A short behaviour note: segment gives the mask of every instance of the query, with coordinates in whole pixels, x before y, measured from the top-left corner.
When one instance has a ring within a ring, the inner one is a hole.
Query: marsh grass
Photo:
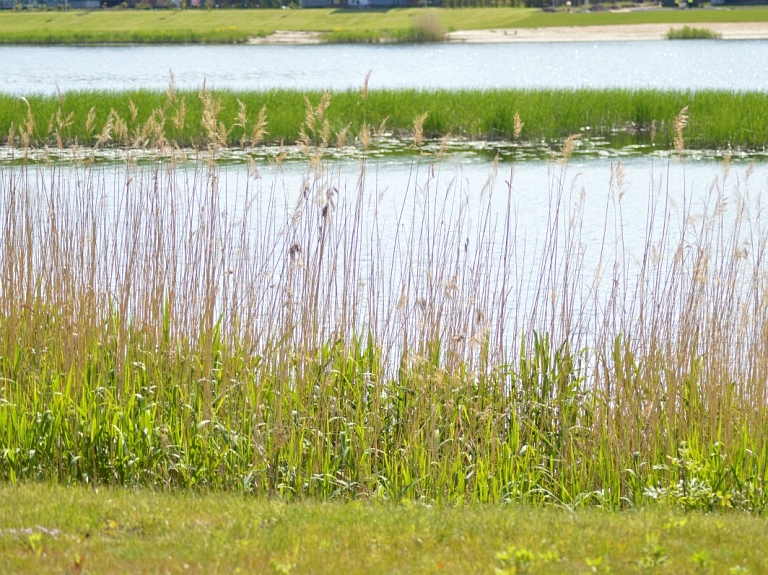
[[[672,40],[682,40],[705,39],[709,40],[722,38],[721,34],[706,28],[701,28],[686,26],[681,27],[683,28],[672,28],[666,33],[666,38]]]
[[[720,91],[582,90],[436,90],[371,90],[363,107],[356,90],[335,93],[326,115],[333,131],[340,131],[349,124],[349,137],[358,137],[365,120],[377,126],[386,118],[387,134],[407,140],[413,118],[427,110],[431,111],[423,127],[426,139],[440,139],[449,133],[456,138],[539,144],[543,141],[557,145],[576,132],[591,138],[621,138],[666,149],[672,146],[674,119],[681,108],[689,106],[691,120],[685,134],[690,148],[764,150],[768,135],[768,95],[757,92],[736,93]],[[25,101],[14,96],[0,94],[0,142],[10,142],[7,134],[25,123],[30,110],[36,124],[29,141],[37,147],[79,144],[92,147],[107,122],[124,123],[129,135],[155,129],[152,118],[165,118],[162,128],[163,138],[181,148],[205,145],[201,100],[196,92],[176,90],[172,97],[162,91],[112,92],[78,92],[49,96],[29,95]],[[239,147],[247,130],[237,121],[241,103],[246,107],[246,125],[253,125],[264,108],[271,119],[266,140],[273,144],[295,144],[305,117],[304,93],[285,89],[262,92],[209,91],[220,105],[219,118],[228,127],[224,139],[227,146]],[[122,147],[134,143],[143,147],[145,140],[114,134],[99,146]],[[526,129],[519,140],[514,138],[514,111],[526,120]],[[315,101],[323,97],[321,92],[305,94]]]
[[[3,232],[0,265],[0,479],[13,482],[35,480],[241,491],[290,497],[402,499],[444,503],[514,502],[619,508],[662,500],[687,509],[765,509],[767,365],[766,229],[748,177],[734,181],[727,163],[699,211],[687,192],[652,186],[646,215],[622,213],[623,171],[613,167],[600,247],[600,274],[586,273],[581,199],[569,191],[568,162],[578,139],[570,136],[551,164],[548,218],[540,224],[541,240],[532,244],[519,235],[513,169],[509,171],[501,209],[492,200],[496,168],[483,190],[468,190],[442,176],[440,157],[427,155],[421,136],[433,113],[412,118],[414,156],[410,184],[398,194],[395,214],[382,212],[383,193],[367,160],[370,147],[386,128],[367,116],[358,128],[358,176],[348,181],[326,156],[330,143],[344,139],[329,119],[333,97],[307,98],[299,143],[307,165],[301,188],[288,193],[263,179],[256,163],[240,169],[238,189],[231,189],[214,156],[239,126],[245,148],[256,146],[271,128],[269,115],[254,123],[241,107],[237,126],[224,123],[218,96],[200,92],[202,139],[191,156],[164,136],[181,97],[170,89],[169,106],[135,129],[118,113],[94,134],[97,146],[113,140],[126,147],[125,163],[113,172],[90,161],[87,153],[70,163],[24,161],[37,128],[31,113],[11,140],[20,143],[17,161],[0,166],[0,212]],[[622,228],[628,218],[646,218],[644,252],[626,254]],[[167,160],[136,165],[131,150],[143,146],[165,148]],[[684,113],[674,122],[679,155],[685,157]],[[57,139],[72,119],[63,111],[48,129]],[[528,129],[528,118],[513,114],[517,134]],[[365,88],[359,97],[364,110],[374,95]]]

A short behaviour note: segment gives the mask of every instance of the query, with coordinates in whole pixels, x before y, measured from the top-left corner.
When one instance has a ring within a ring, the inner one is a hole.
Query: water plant
[[[768,135],[768,95],[760,92],[695,91],[560,89],[531,90],[371,90],[363,107],[356,89],[334,93],[326,115],[333,131],[339,132],[349,124],[349,136],[358,136],[365,121],[378,126],[386,119],[387,136],[402,141],[409,137],[413,118],[427,110],[431,111],[423,126],[425,137],[437,141],[450,133],[456,140],[469,139],[538,145],[543,141],[557,148],[570,134],[579,133],[584,138],[601,138],[626,144],[643,144],[649,149],[668,149],[673,145],[675,116],[687,105],[691,118],[685,134],[689,148],[764,150]],[[169,91],[89,92],[18,96],[0,95],[0,141],[11,143],[7,135],[25,122],[30,111],[36,127],[28,136],[35,147],[70,145],[121,147],[132,144],[135,135],[160,130],[163,138],[182,148],[206,146],[202,116],[204,107],[197,92],[174,90]],[[228,128],[222,136],[227,146],[239,147],[248,136],[246,127],[255,124],[262,109],[270,116],[267,141],[275,145],[296,143],[305,117],[305,96],[316,102],[323,92],[302,92],[290,90],[271,90],[263,92],[206,91],[221,105],[217,116]],[[514,137],[514,111],[526,120],[526,129],[520,140]],[[109,124],[125,126],[125,131],[112,131],[109,140],[98,140],[103,128]],[[245,124],[237,119],[242,104],[246,110]]]
[[[272,128],[264,111],[254,123],[243,104],[234,125],[224,123],[217,94],[200,93],[202,140],[194,152],[177,149],[163,130],[182,104],[170,89],[168,110],[158,109],[140,130],[130,130],[121,114],[111,114],[93,146],[117,139],[126,149],[117,168],[93,161],[94,149],[57,152],[72,161],[54,162],[50,151],[31,147],[36,128],[31,110],[12,136],[14,158],[0,166],[0,211],[4,227],[0,259],[0,478],[239,491],[288,497],[359,498],[459,503],[512,502],[617,508],[661,502],[696,509],[765,510],[766,415],[766,232],[748,175],[734,183],[729,162],[701,205],[679,192],[651,183],[643,253],[627,254],[623,247],[623,170],[613,167],[601,241],[599,274],[586,274],[581,196],[569,193],[568,161],[578,138],[568,138],[551,166],[550,207],[539,242],[530,245],[520,235],[513,170],[504,185],[502,209],[492,200],[496,168],[484,190],[469,190],[443,174],[440,153],[430,156],[421,136],[432,115],[423,113],[414,121],[411,183],[394,198],[376,187],[369,161],[370,146],[386,129],[367,118],[357,127],[356,176],[350,181],[327,155],[330,144],[349,145],[346,128],[335,130],[328,116],[333,97],[307,98],[298,144],[307,166],[299,189],[280,188],[281,152],[271,158],[278,177],[265,182],[264,167],[251,161],[229,172],[215,161],[232,132],[249,150]],[[685,157],[684,112],[673,121],[678,154]],[[62,110],[47,130],[57,139],[71,118]],[[527,129],[527,118],[514,114],[516,130]],[[365,109],[372,95],[363,89],[361,107]],[[137,161],[154,150],[156,161]]]

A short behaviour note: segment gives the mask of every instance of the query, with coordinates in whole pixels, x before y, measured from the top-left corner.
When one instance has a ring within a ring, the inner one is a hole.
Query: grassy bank
[[[89,161],[33,164],[22,161],[0,165],[0,210],[3,220],[0,291],[0,479],[13,482],[34,479],[186,489],[228,490],[285,496],[455,503],[519,502],[621,508],[662,501],[684,509],[742,509],[761,514],[766,508],[768,389],[766,230],[749,175],[730,176],[727,161],[717,182],[703,184],[704,204],[692,202],[688,188],[672,189],[649,174],[647,213],[624,214],[622,167],[611,166],[601,231],[583,224],[583,199],[572,195],[567,163],[575,141],[568,139],[551,169],[550,189],[525,192],[546,195],[549,208],[533,242],[518,233],[518,198],[511,166],[501,204],[493,202],[491,188],[467,189],[462,180],[442,179],[440,156],[422,157],[423,129],[418,119],[413,126],[414,164],[405,189],[391,189],[365,161],[373,129],[363,126],[356,173],[345,176],[325,155],[332,136],[327,98],[307,109],[299,147],[306,157],[306,172],[294,189],[284,189],[279,155],[269,165],[241,164],[224,172],[210,157],[224,138],[215,97],[204,98],[205,147],[185,160],[165,141],[166,160],[103,166]],[[641,252],[628,254],[623,248],[624,221],[645,225]],[[676,152],[684,155],[684,112],[673,120]],[[599,273],[584,272],[585,247],[599,254]],[[163,138],[147,128],[138,140]]]
[[[383,12],[374,11],[313,9],[309,10],[263,10],[109,11],[41,12],[22,13],[0,12],[0,43],[14,44],[105,43],[220,43],[243,42],[249,37],[263,36],[278,30],[316,31],[335,34],[339,36],[368,38],[374,36],[407,37],[422,9],[394,9]],[[500,28],[559,26],[572,25],[578,26],[651,23],[692,24],[711,22],[737,22],[768,21],[768,9],[758,7],[733,10],[663,10],[622,13],[544,13],[537,9],[511,8],[474,8],[429,10],[447,31]]]
[[[455,137],[482,140],[512,140],[515,111],[525,118],[525,142],[560,142],[572,133],[590,137],[620,138],[624,143],[653,141],[662,149],[672,145],[674,118],[687,105],[690,118],[687,134],[688,146],[706,149],[738,148],[763,150],[768,139],[768,94],[715,91],[688,92],[610,89],[606,90],[521,90],[459,91],[375,90],[364,100],[357,90],[332,94],[326,115],[333,144],[335,135],[349,126],[347,142],[360,138],[364,122],[378,128],[385,122],[385,132],[409,138],[414,118],[428,112],[422,131],[427,138],[440,138],[450,133]],[[210,136],[203,123],[202,101],[198,93],[127,92],[66,93],[61,101],[57,96],[28,96],[28,103],[13,96],[0,94],[0,142],[8,141],[8,133],[14,134],[14,143],[20,143],[20,131],[30,119],[34,125],[28,135],[33,146],[81,143],[85,145],[153,147],[166,140],[182,147],[204,144]],[[267,123],[264,141],[289,144],[297,141],[305,116],[305,93],[295,91],[279,90],[264,92],[215,92],[207,94],[217,103],[218,139],[225,146],[239,146],[249,140],[262,112]],[[311,102],[319,103],[322,93],[306,93]],[[109,127],[108,138],[101,134]]]
[[[455,508],[361,504],[284,503],[232,495],[199,495],[113,489],[57,488],[44,485],[0,486],[0,569],[7,573],[107,572],[112,573],[259,573],[494,573],[565,574],[650,572],[660,574],[759,574],[768,571],[763,546],[767,534],[765,520],[741,515],[676,514],[662,509],[616,514],[582,510],[575,513],[552,509],[473,507]]]

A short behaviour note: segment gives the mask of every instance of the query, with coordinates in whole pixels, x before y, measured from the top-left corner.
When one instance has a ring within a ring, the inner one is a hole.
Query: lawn
[[[721,514],[683,513],[665,507],[647,508],[641,511],[605,512],[594,509],[533,508],[510,506],[435,507],[363,501],[343,503],[311,501],[287,502],[235,494],[166,493],[118,488],[62,487],[43,484],[0,485],[0,570],[5,573],[387,573],[593,573],[756,574],[768,571],[764,545],[768,532],[766,519],[738,513]]]
[[[12,43],[167,42],[211,42],[215,43],[242,42],[251,37],[266,35],[276,30],[363,33],[396,32],[410,29],[418,15],[424,13],[423,9],[408,8],[379,11],[338,10],[333,9],[281,10],[94,11],[50,12],[8,12],[0,14],[0,43]],[[511,8],[483,8],[479,9],[430,9],[447,31],[500,28],[651,23],[690,24],[710,22],[739,22],[768,21],[768,8],[754,8],[731,10],[659,10],[621,13],[544,13],[537,9]]]

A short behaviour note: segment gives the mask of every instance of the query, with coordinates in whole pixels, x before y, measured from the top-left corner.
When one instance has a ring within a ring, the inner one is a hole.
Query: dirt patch
[[[295,45],[304,45],[321,43],[321,32],[297,31],[276,31],[270,35],[263,37],[258,37],[249,39],[248,44],[269,44],[280,45],[284,44]]]

